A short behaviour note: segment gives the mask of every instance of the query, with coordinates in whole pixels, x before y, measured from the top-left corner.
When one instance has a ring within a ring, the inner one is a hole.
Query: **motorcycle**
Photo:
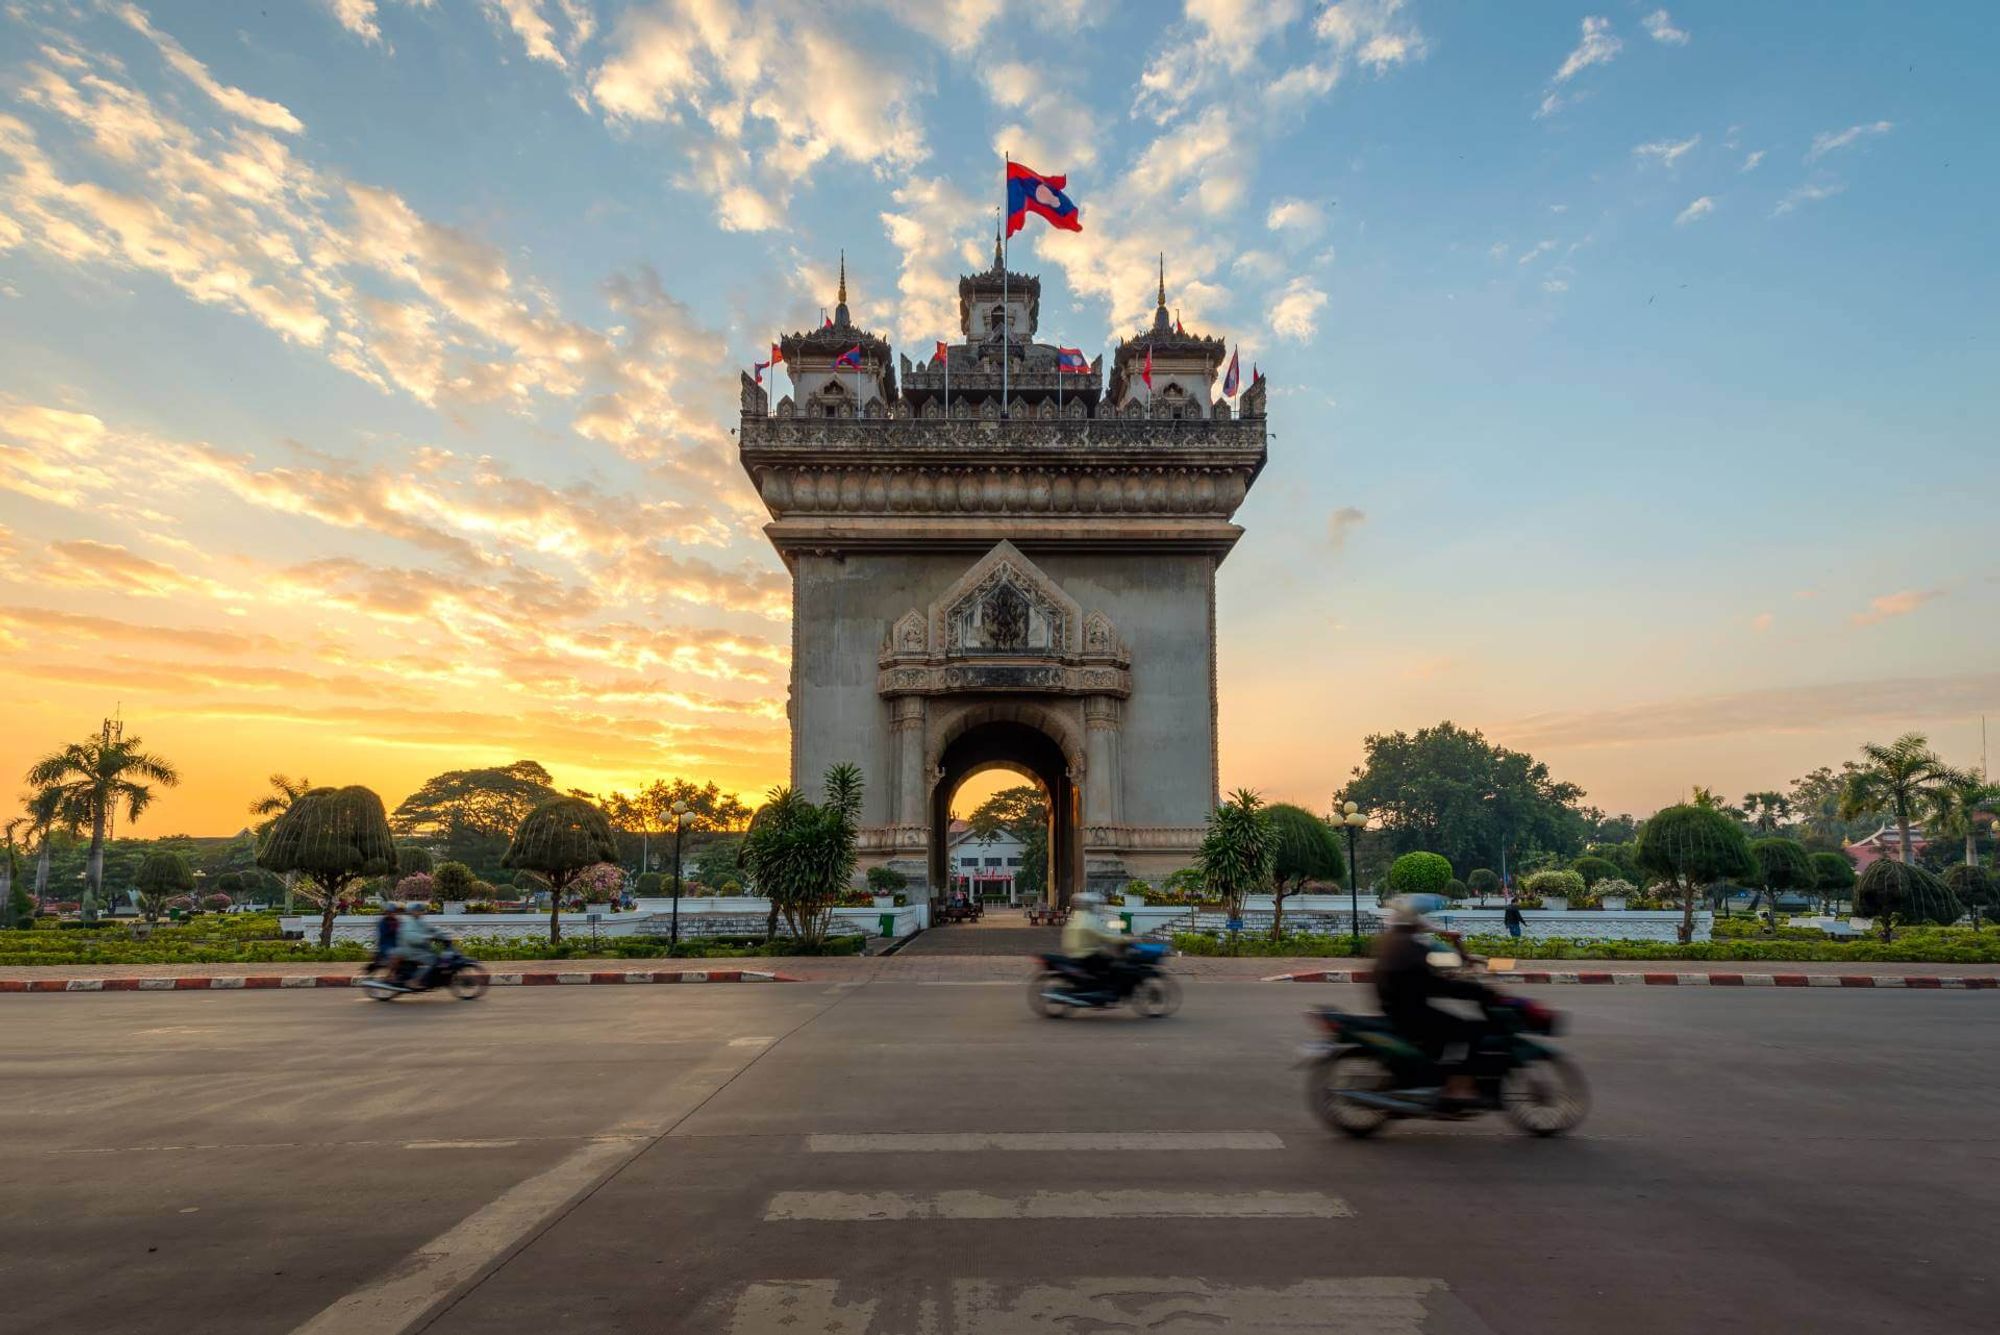
[[[1466,1062],[1478,1095],[1469,1103],[1446,1103],[1442,1097],[1443,1073],[1430,1055],[1395,1032],[1387,1018],[1316,1007],[1307,1017],[1325,1035],[1302,1048],[1302,1065],[1309,1065],[1308,1102],[1314,1113],[1331,1127],[1357,1139],[1371,1135],[1393,1119],[1459,1120],[1483,1112],[1500,1111],[1520,1130],[1542,1138],[1568,1132],[1581,1123],[1589,1108],[1589,1092],[1581,1070],[1541,1039],[1559,1035],[1563,1027],[1562,1016],[1542,1003],[1501,995],[1483,1005],[1490,1031]]]
[[[1103,975],[1092,972],[1075,959],[1059,954],[1039,954],[1042,970],[1031,982],[1029,997],[1031,1008],[1046,1018],[1059,1019],[1083,1009],[1102,1010],[1129,1003],[1137,1013],[1147,1018],[1163,1018],[1178,1010],[1182,994],[1177,980],[1159,967],[1169,948],[1160,943],[1141,942],[1128,946]]]
[[[379,977],[373,975],[365,976],[360,986],[375,1000],[387,1002],[402,996],[442,989],[459,1000],[475,1000],[484,994],[490,983],[489,974],[482,964],[458,951],[453,943],[445,942],[441,947],[420,981],[397,981],[397,968],[393,965],[388,975]]]

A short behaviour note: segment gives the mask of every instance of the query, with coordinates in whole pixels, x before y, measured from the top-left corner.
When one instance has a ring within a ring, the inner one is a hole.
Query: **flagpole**
[[[1000,415],[1003,420],[1009,416],[1010,405],[1009,390],[1008,279],[1010,243],[1008,224],[1010,220],[1008,210],[1010,183],[1010,154],[1003,152],[1002,261],[1003,294],[1002,355],[1003,383]]]

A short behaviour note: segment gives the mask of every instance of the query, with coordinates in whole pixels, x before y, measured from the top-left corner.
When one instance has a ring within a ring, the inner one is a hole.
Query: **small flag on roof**
[[[846,367],[858,369],[862,366],[861,347],[857,344],[836,358],[834,363],[835,367]]]
[[[948,363],[949,345],[943,341],[935,341],[934,363]]]
[[[782,362],[785,360],[781,345],[777,343],[770,344],[770,359],[769,364],[774,365]]]
[[[1225,397],[1233,397],[1238,393],[1240,379],[1238,353],[1233,351],[1223,381],[1222,392]]]
[[[1006,235],[1010,237],[1025,227],[1028,213],[1040,216],[1061,230],[1081,231],[1080,211],[1065,193],[1066,175],[1042,175],[1021,164],[1008,161],[1006,169]]]
[[[1063,347],[1057,347],[1057,369],[1060,374],[1089,374],[1091,369],[1088,360],[1080,349]]]
[[[1150,392],[1152,386],[1152,375],[1153,367],[1152,346],[1148,344],[1141,378]]]
[[[763,376],[765,371],[771,368],[772,362],[753,362],[753,371],[755,382],[760,385],[763,383]]]

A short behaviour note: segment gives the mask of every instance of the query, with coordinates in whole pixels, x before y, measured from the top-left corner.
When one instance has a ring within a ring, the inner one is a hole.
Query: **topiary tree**
[[[1428,852],[1411,852],[1398,857],[1391,865],[1386,882],[1393,895],[1444,894],[1454,875],[1449,861],[1441,855]]]
[[[1844,853],[1822,851],[1811,854],[1809,860],[1813,873],[1813,888],[1820,898],[1822,909],[1830,912],[1831,902],[1838,897],[1849,895],[1857,880],[1857,874],[1850,858]]]
[[[185,857],[175,851],[155,851],[148,854],[135,879],[141,913],[150,922],[157,922],[170,899],[190,893],[196,887],[193,873]]]
[[[471,887],[477,878],[471,868],[462,862],[446,861],[435,866],[431,874],[436,895],[441,900],[462,900],[467,898]]]
[[[560,913],[566,887],[581,874],[598,864],[614,861],[617,855],[615,837],[606,814],[593,803],[577,797],[557,797],[534,807],[520,823],[501,862],[505,868],[533,871],[546,878],[552,891],[550,906],[550,942],[555,945],[561,941]],[[448,863],[438,869],[439,879],[454,864]]]
[[[1337,834],[1328,822],[1302,807],[1282,803],[1269,807],[1276,843],[1273,867],[1274,907],[1271,937],[1275,942],[1282,935],[1282,914],[1286,895],[1300,893],[1309,882],[1338,882],[1346,874]]]
[[[1598,881],[1621,877],[1624,871],[1617,863],[1602,857],[1587,855],[1577,859],[1571,868],[1581,879],[1586,888],[1593,888]]]
[[[1677,937],[1683,945],[1692,939],[1695,907],[1707,885],[1732,876],[1754,874],[1754,865],[1741,826],[1716,809],[1691,803],[1664,808],[1647,821],[1640,831],[1637,854],[1642,869],[1668,883],[1680,898],[1683,915]]]
[[[1962,863],[1948,868],[1941,878],[1962,905],[1971,912],[1974,932],[1980,931],[1982,912],[2000,902],[2000,884],[1991,873],[1976,864]]]
[[[1776,931],[1776,901],[1778,893],[1785,890],[1811,889],[1814,884],[1814,872],[1808,855],[1802,844],[1788,838],[1773,837],[1760,839],[1749,845],[1771,930]]]
[[[402,843],[397,846],[399,869],[406,873],[431,873],[434,869],[435,863],[432,855],[425,847],[412,843]]]
[[[1449,882],[1445,893],[1450,900],[1457,902],[1467,898],[1469,892],[1466,884],[1462,881],[1455,878]]]
[[[652,898],[662,895],[665,884],[665,879],[662,873],[649,871],[639,876],[635,885],[635,894],[640,897]]]
[[[1919,866],[1884,857],[1871,864],[1857,882],[1853,899],[1858,912],[1875,917],[1884,942],[1892,940],[1894,922],[1951,924],[1963,911],[1949,886],[1935,874]]]
[[[1501,886],[1500,877],[1490,869],[1481,867],[1470,872],[1466,878],[1466,884],[1473,896],[1484,897],[1497,893]]]
[[[887,866],[877,866],[869,869],[866,874],[866,881],[871,893],[877,896],[892,896],[905,890],[908,885],[908,878],[901,872]]]
[[[1197,859],[1208,894],[1221,898],[1228,918],[1240,918],[1243,897],[1263,889],[1271,880],[1276,857],[1276,831],[1271,812],[1256,792],[1241,788],[1211,813]]]
[[[321,947],[330,947],[342,890],[359,878],[388,874],[397,870],[397,853],[380,796],[363,786],[313,789],[297,797],[271,825],[257,859],[259,866],[276,873],[294,872],[312,888],[302,891],[321,908]]]

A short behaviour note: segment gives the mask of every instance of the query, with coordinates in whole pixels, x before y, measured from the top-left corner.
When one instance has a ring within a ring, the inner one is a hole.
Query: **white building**
[[[1011,904],[1020,902],[1017,887],[1026,847],[1018,837],[1003,829],[982,838],[974,835],[967,821],[955,819],[950,824],[947,851],[947,858],[952,889],[961,889],[987,900],[1003,900]]]

